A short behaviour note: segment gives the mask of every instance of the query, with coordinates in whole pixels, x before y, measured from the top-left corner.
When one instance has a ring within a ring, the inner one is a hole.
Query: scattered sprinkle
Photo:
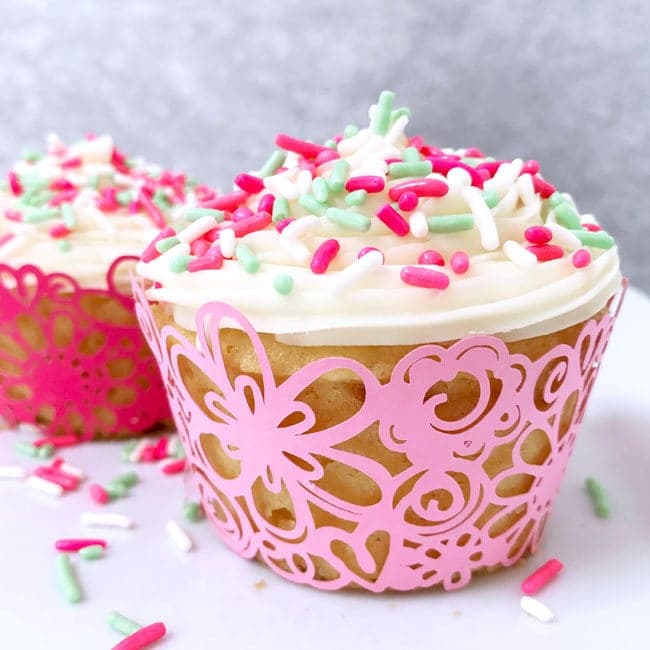
[[[543,623],[548,623],[555,620],[555,616],[551,610],[545,605],[536,599],[529,596],[523,596],[520,600],[521,609],[527,614]]]
[[[134,527],[134,524],[131,519],[124,515],[115,513],[83,512],[80,517],[80,521],[82,525],[92,527],[96,526],[103,527],[109,527],[129,529]]]
[[[169,536],[179,550],[186,553],[191,551],[194,545],[192,540],[183,528],[178,523],[173,520],[169,520],[166,525],[166,529]]]
[[[521,587],[524,594],[529,595],[533,595],[539,591],[555,576],[563,569],[563,564],[554,557],[541,566],[531,574],[522,582]]]
[[[129,636],[113,647],[112,650],[141,650],[161,639],[165,636],[166,632],[165,625],[161,622],[157,622],[141,628],[134,632]]]
[[[74,604],[79,603],[82,599],[81,589],[73,568],[69,554],[63,553],[56,558],[56,570],[58,583],[64,597],[68,603]]]
[[[114,630],[124,635],[130,635],[136,632],[142,628],[142,626],[134,621],[113,610],[109,614],[107,620],[109,626]]]
[[[601,485],[593,477],[588,477],[585,481],[585,487],[593,505],[595,514],[601,518],[608,518],[610,515],[610,509],[609,500],[606,493]]]
[[[202,506],[199,502],[186,502],[183,507],[183,514],[185,519],[190,522],[195,523],[200,521],[205,518],[205,513]]]

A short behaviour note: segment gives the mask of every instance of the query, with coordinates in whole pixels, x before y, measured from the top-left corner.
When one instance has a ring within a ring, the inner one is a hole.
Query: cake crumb
[[[462,612],[458,610],[453,610],[452,612],[452,616],[458,618],[456,617],[460,617],[462,614]]]
[[[266,589],[267,585],[266,581],[262,579],[255,583],[254,584],[255,589],[260,590]]]

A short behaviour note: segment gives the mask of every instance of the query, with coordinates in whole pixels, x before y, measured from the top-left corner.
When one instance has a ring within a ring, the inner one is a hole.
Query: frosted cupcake
[[[561,480],[614,319],[609,309],[623,282],[613,238],[540,175],[537,161],[496,161],[476,149],[441,149],[404,134],[410,111],[393,107],[393,94],[385,91],[370,111],[369,128],[346,127],[343,136],[319,145],[280,134],[276,150],[258,172],[238,175],[226,210],[198,221],[165,242],[165,253],[137,265],[146,293],[136,286],[139,318],[167,381],[172,411],[196,476],[205,508],[222,539],[241,556],[260,559],[288,579],[326,589],[408,590],[440,584],[449,589],[465,585],[475,571],[510,565],[536,549]]]
[[[94,137],[67,146],[55,136],[49,136],[46,154],[30,154],[15,163],[0,194],[0,415],[11,423],[32,423],[51,436],[66,436],[69,440],[128,435],[157,428],[170,417],[159,373],[135,320],[128,270],[150,240],[166,228],[196,196],[182,174],[173,174],[137,159],[128,159],[116,149],[110,136]]]

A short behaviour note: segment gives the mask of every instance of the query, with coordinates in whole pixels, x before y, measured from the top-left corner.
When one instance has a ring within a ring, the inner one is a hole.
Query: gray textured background
[[[349,122],[365,123],[367,107],[384,86],[397,91],[397,102],[411,106],[414,116],[411,128],[438,145],[476,145],[499,157],[536,157],[548,178],[574,194],[583,212],[594,212],[620,243],[624,269],[637,285],[650,290],[648,191],[650,187],[650,3],[626,1],[447,0],[443,2],[358,0],[235,2],[107,1],[0,2],[0,163],[4,169],[25,147],[40,145],[44,133],[53,129],[69,140],[90,131],[113,133],[121,148],[188,172],[203,180],[228,188],[236,172],[256,168],[272,147],[276,131],[323,141]]]

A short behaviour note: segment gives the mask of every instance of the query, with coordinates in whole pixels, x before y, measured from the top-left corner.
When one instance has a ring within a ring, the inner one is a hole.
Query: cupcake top
[[[392,92],[384,91],[369,111],[370,125],[363,130],[349,124],[341,135],[321,145],[279,134],[276,149],[258,171],[236,176],[234,192],[200,203],[192,212],[193,223],[149,247],[138,266],[139,274],[157,283],[147,291],[149,299],[172,304],[177,324],[193,330],[196,308],[216,299],[233,305],[249,318],[258,331],[273,334],[282,342],[300,345],[374,345],[413,344],[454,339],[476,333],[499,334],[510,341],[546,333],[576,324],[602,309],[621,284],[617,249],[611,236],[601,229],[592,215],[579,213],[571,197],[544,179],[535,160],[495,160],[475,148],[451,149],[427,145],[421,137],[404,135],[411,116],[408,108],[394,108]]]
[[[115,147],[111,136],[91,137],[67,146],[56,135],[49,135],[45,153],[29,153],[15,163],[0,190],[0,262],[16,267],[32,263],[46,273],[59,272],[70,274],[84,287],[105,288],[107,270],[115,259],[123,255],[139,256],[146,244],[171,221],[178,222],[180,205],[196,203],[198,198],[210,198],[214,195],[200,186],[198,192],[189,185],[184,175],[171,173],[137,158],[128,159]],[[122,280],[128,282],[125,271]]]

